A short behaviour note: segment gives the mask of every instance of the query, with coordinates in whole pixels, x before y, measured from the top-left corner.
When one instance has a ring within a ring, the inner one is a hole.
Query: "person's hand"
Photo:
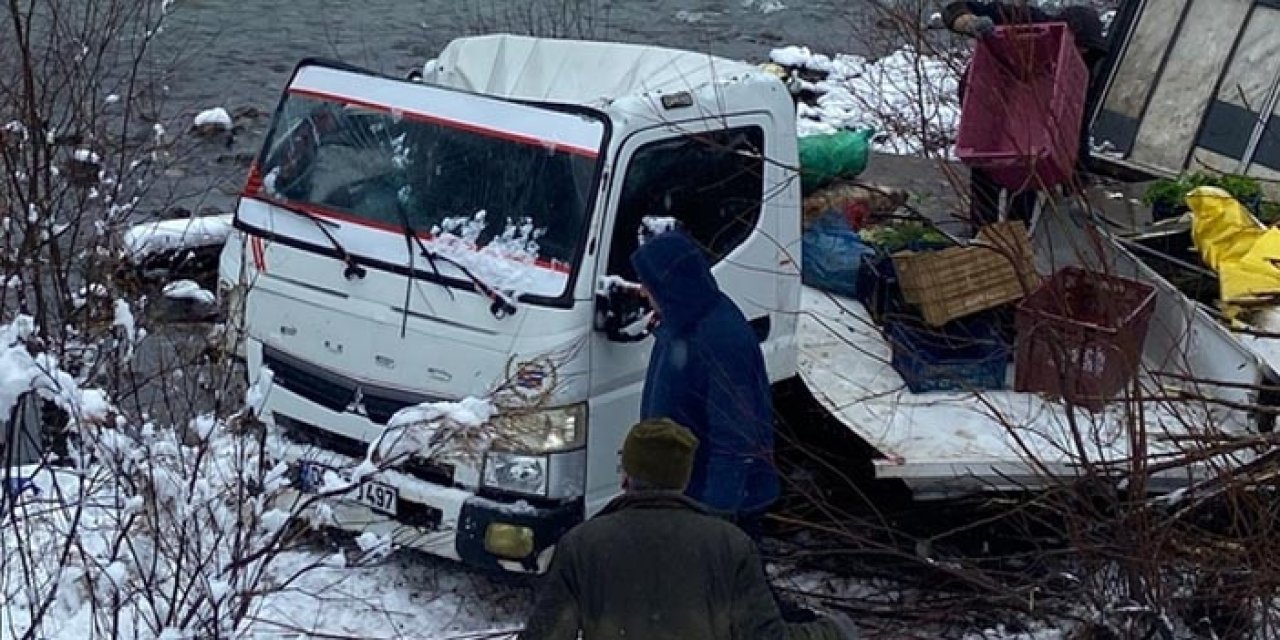
[[[995,25],[993,21],[989,18],[970,14],[966,14],[957,18],[954,23],[954,28],[957,32],[967,34],[974,37],[983,38],[993,34]]]

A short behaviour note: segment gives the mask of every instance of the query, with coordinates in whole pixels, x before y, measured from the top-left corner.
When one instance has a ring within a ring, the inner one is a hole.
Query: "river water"
[[[158,42],[156,65],[163,72],[170,134],[185,132],[198,111],[217,106],[238,114],[234,136],[219,136],[197,143],[163,179],[167,204],[154,203],[153,212],[175,203],[194,211],[229,211],[267,127],[270,114],[294,65],[306,57],[331,58],[399,77],[419,68],[450,40],[461,35],[503,31],[664,45],[752,61],[764,61],[773,47],[802,43],[819,51],[878,55],[902,45],[904,32],[912,31],[943,3],[939,0],[309,0],[238,2],[230,0],[177,0]],[[1087,2],[1101,8],[1113,8],[1119,0],[1039,0],[1047,5]]]
[[[218,137],[199,143],[187,159],[168,172],[175,201],[192,210],[228,210],[242,182],[251,154],[257,150],[280,92],[296,62],[307,57],[328,57],[400,77],[420,67],[454,37],[483,32],[536,30],[541,34],[665,45],[755,61],[765,60],[771,48],[800,42],[827,51],[864,52],[885,38],[871,27],[878,13],[868,0],[631,0],[616,2],[593,0],[367,0],[303,0],[246,3],[227,0],[178,0],[160,38],[157,64],[164,66],[170,129],[184,130],[201,109],[220,106],[242,114],[255,109],[261,116],[236,118],[236,134],[230,139]]]

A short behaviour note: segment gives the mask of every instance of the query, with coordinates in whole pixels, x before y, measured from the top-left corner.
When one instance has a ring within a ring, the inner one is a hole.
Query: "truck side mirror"
[[[647,338],[651,332],[650,323],[652,316],[652,310],[647,300],[640,292],[638,286],[615,277],[603,278],[595,297],[595,329],[604,333],[609,341],[622,343],[639,342]]]

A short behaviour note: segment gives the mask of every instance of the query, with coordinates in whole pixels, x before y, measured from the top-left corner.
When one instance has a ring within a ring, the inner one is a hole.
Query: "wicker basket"
[[[1035,288],[1041,282],[1034,265],[1033,251],[1025,226],[1020,221],[993,224],[980,230],[977,238],[971,245],[926,252],[906,252],[895,254],[893,259],[904,301],[919,307],[925,322],[933,326],[940,326],[950,321],[1019,300]]]

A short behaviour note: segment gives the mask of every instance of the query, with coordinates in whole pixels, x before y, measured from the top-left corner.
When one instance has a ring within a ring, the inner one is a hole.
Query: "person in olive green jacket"
[[[548,572],[538,589],[534,610],[520,638],[527,640],[555,640],[594,639],[670,640],[837,640],[857,638],[857,631],[845,616],[830,616],[805,624],[786,624],[772,595],[753,540],[731,523],[715,516],[683,494],[690,477],[698,441],[690,431],[668,419],[639,422],[626,437],[622,453],[625,492],[593,518],[570,531],[560,541]]]

